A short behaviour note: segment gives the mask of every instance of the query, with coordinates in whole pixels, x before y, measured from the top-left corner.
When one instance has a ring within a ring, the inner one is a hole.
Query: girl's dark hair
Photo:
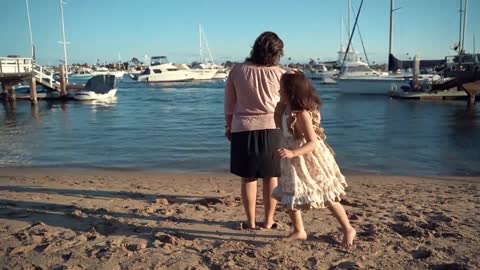
[[[318,110],[321,105],[321,100],[317,94],[315,89],[312,83],[302,72],[298,71],[299,72],[290,72],[283,75],[281,79],[281,86],[290,105],[292,111],[300,111],[304,110],[311,111]]]
[[[250,53],[250,57],[246,58],[246,61],[248,61],[255,65],[264,66],[272,66],[277,65],[280,60],[280,57],[283,56],[283,49],[284,45],[282,40],[273,32],[267,32],[269,31],[263,33],[256,39],[254,44]]]

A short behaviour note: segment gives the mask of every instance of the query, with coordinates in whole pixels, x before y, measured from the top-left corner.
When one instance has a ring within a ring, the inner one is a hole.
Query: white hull
[[[76,92],[73,96],[74,99],[79,100],[96,100],[110,98],[115,97],[117,90],[115,87],[114,89],[112,89],[108,92],[104,94],[96,93],[92,91],[82,91]]]
[[[213,77],[212,79],[226,79],[228,76],[228,72],[217,71]]]
[[[111,71],[113,72],[109,72],[109,74],[116,75],[114,76],[118,79],[122,79],[124,76],[126,72],[122,71]]]
[[[402,88],[400,86],[409,86],[409,81],[404,79],[388,77],[386,78],[376,77],[374,78],[342,78],[337,80],[337,84],[339,89],[341,93],[358,94],[367,94],[384,95],[388,95],[390,91],[396,91]]]
[[[89,79],[93,77],[94,76],[96,75],[94,74],[81,74],[83,75],[77,74],[71,74],[73,75],[69,75],[69,78]]]
[[[194,77],[192,78],[195,80],[211,80],[217,72],[216,70],[200,69],[192,69],[189,71],[191,71]]]
[[[113,75],[118,79],[122,79],[125,73],[124,71],[98,71],[94,72],[94,75]]]
[[[180,70],[176,71],[174,71],[163,73],[158,74],[140,75],[137,80],[140,82],[174,82],[189,81],[194,79],[194,77],[192,73],[188,71]]]
[[[319,83],[326,84],[335,84],[336,82],[337,81],[332,78],[338,73],[334,72],[310,72],[309,71],[305,72],[305,74],[308,78],[312,80],[317,80],[321,82]]]
[[[428,92],[418,91],[400,91],[402,90],[395,91],[391,91],[389,92],[390,96],[395,98],[416,99],[441,98],[454,98],[467,97],[467,93],[464,91],[458,91],[456,87],[446,90]],[[477,96],[480,95],[480,93],[479,92]]]

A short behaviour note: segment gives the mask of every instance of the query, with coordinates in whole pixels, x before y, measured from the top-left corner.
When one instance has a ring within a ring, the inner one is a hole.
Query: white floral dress
[[[315,132],[317,135],[317,145],[316,149],[309,153],[294,158],[281,160],[281,175],[278,186],[273,191],[273,197],[277,199],[285,208],[297,210],[302,209],[325,208],[327,202],[340,201],[340,196],[345,194],[345,190],[347,184],[334,158],[334,153],[330,146],[326,143],[326,137],[320,125],[320,114],[318,111],[310,112]],[[289,127],[287,123],[289,115],[286,109],[282,116],[282,131],[284,138],[284,147],[288,149],[296,149],[307,143],[304,136],[294,136],[288,129],[294,130],[296,119],[296,112],[291,112],[290,114],[293,120]]]

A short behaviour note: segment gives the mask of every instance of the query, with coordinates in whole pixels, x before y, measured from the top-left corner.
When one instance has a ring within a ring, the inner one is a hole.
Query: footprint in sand
[[[425,247],[421,247],[417,249],[412,251],[412,257],[415,259],[425,259],[431,257],[433,252],[432,251],[431,249]]]

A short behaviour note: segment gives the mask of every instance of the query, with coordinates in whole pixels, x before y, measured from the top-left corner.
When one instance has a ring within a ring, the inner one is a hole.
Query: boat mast
[[[208,43],[208,41],[206,37],[206,36],[205,32],[203,35],[205,42],[207,50],[210,60],[211,64],[214,64],[213,57],[210,50]]]
[[[394,4],[394,0],[390,0],[390,22],[389,39],[389,59],[392,54],[393,38],[393,20]]]
[[[35,61],[35,54],[33,40],[32,30],[31,25],[31,21],[29,9],[29,0],[26,0],[27,15],[28,19],[29,30],[30,38],[32,53],[32,57]]]
[[[343,41],[344,31],[343,27],[344,29],[343,14],[341,17],[341,40],[340,47],[340,51],[343,51]]]
[[[199,24],[199,42],[200,58],[200,63],[203,63],[203,57],[202,42],[202,33],[201,24]]]
[[[347,33],[349,38],[350,38],[351,32],[351,0],[348,0],[348,33]]]
[[[461,54],[461,50],[462,36],[462,22],[463,4],[463,0],[460,0],[459,19],[460,20],[459,25],[459,33],[458,50],[459,54]]]
[[[463,53],[464,51],[464,44],[466,28],[467,12],[467,10],[468,0],[465,0],[464,14],[463,21],[462,39],[461,44],[461,49]]]
[[[68,82],[68,70],[67,53],[66,46],[67,44],[65,36],[64,21],[63,2],[63,0],[60,0],[61,14],[62,32],[63,38],[63,42],[59,42],[63,44],[64,50],[64,56],[65,72],[66,82]]]

